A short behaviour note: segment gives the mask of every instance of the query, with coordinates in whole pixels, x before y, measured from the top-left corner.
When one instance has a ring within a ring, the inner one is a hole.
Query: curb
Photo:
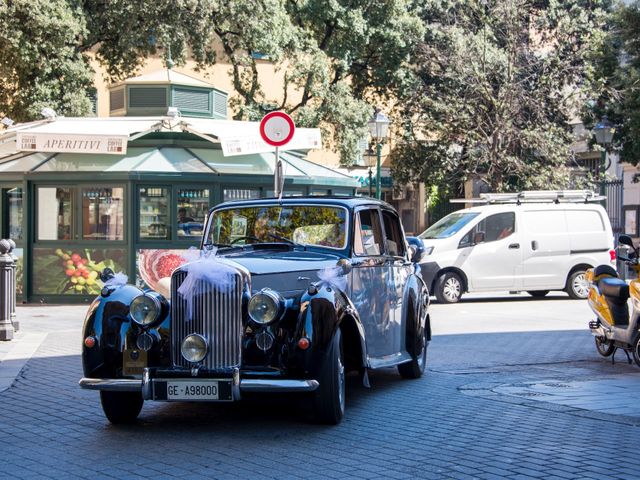
[[[48,335],[47,333],[26,333],[16,343],[0,360],[0,393],[10,388],[14,381],[27,363],[33,356]]]

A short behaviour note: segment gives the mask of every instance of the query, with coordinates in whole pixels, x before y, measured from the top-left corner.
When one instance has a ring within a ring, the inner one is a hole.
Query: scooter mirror
[[[624,245],[631,246],[633,249],[633,245],[631,237],[627,235],[620,235],[618,239],[618,243]]]

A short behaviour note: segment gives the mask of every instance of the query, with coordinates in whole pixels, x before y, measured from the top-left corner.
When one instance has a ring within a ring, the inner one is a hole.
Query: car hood
[[[274,273],[289,272],[316,271],[328,267],[335,267],[337,261],[342,257],[338,254],[310,251],[303,251],[294,249],[285,251],[279,250],[270,250],[261,249],[257,250],[250,250],[239,252],[230,252],[219,256],[237,263],[241,265],[245,268],[253,275],[261,275]]]

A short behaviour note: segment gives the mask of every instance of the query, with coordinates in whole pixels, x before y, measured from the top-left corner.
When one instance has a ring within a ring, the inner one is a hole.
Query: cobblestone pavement
[[[638,411],[610,412],[600,404],[591,410],[587,401],[574,405],[542,399],[560,390],[566,399],[574,386],[579,392],[611,389],[612,401],[640,390],[640,369],[619,359],[615,365],[597,356],[585,323],[583,303],[560,299],[531,302],[518,298],[503,302],[472,301],[455,306],[433,305],[432,312],[436,334],[429,350],[429,373],[418,381],[403,380],[391,369],[371,374],[372,389],[362,388],[355,377],[349,379],[346,419],[338,426],[330,427],[313,424],[305,402],[299,398],[259,397],[231,405],[146,403],[137,426],[111,427],[102,414],[97,393],[78,389],[77,381],[80,376],[80,326],[85,307],[50,308],[22,307],[21,325],[26,333],[50,332],[11,387],[0,394],[0,450],[3,454],[0,478],[396,478],[540,478],[551,479],[592,478],[640,478],[640,466],[636,460],[640,433]],[[557,314],[558,331],[531,322],[528,333],[521,322],[502,332],[485,333],[477,320],[491,310],[495,320],[525,317],[533,308]],[[469,333],[448,334],[467,321]],[[61,330],[53,333],[52,322]]]

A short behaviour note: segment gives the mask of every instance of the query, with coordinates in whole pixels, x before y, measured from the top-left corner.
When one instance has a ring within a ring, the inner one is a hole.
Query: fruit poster
[[[174,270],[187,262],[190,255],[193,256],[192,252],[188,249],[142,249],[137,251],[137,266],[138,274],[137,285],[143,288],[149,288],[158,292],[167,297],[170,297],[170,277]]]
[[[72,249],[50,248],[35,248],[33,264],[33,286],[35,294],[80,295],[96,295],[100,293],[102,286],[99,275],[106,266],[116,272],[126,272],[127,255],[125,249],[106,249],[84,248]]]

